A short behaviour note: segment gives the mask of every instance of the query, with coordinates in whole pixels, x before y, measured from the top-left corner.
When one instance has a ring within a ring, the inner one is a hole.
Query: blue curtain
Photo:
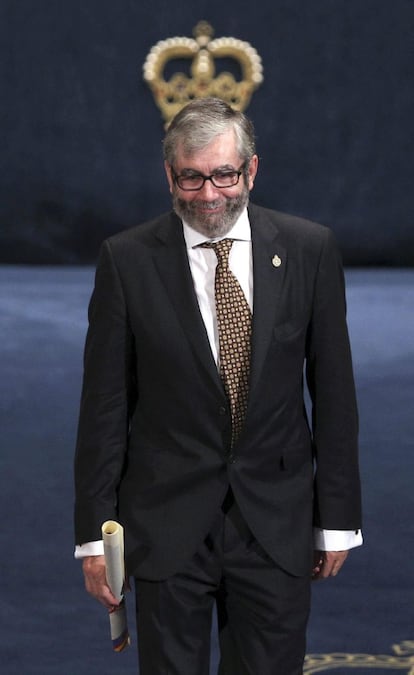
[[[162,165],[163,121],[142,75],[142,66],[150,47],[159,40],[176,35],[190,35],[199,19],[206,19],[215,27],[215,36],[233,36],[251,43],[263,58],[264,78],[247,111],[256,125],[260,167],[252,199],[258,203],[322,222],[335,230],[347,265],[414,265],[413,123],[414,115],[412,40],[414,21],[414,2],[407,0],[263,0],[259,5],[243,0],[178,2],[129,0],[93,0],[65,3],[3,0],[0,7],[0,51],[4,144],[0,157],[0,263],[74,264],[94,262],[101,239],[115,232],[139,223],[171,207]]]

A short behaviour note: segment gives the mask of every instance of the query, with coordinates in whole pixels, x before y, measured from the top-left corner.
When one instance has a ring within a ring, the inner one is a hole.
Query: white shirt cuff
[[[85,543],[81,545],[76,545],[75,550],[74,557],[77,559],[81,559],[88,556],[96,556],[104,554],[103,541],[101,540],[99,541],[94,541]]]
[[[334,530],[326,530],[319,528],[314,528],[314,550],[337,551],[348,550],[362,545],[363,539],[361,530],[352,531]],[[77,560],[89,556],[104,555],[103,540],[89,542],[76,546],[74,556]]]
[[[328,551],[345,551],[362,545],[363,539],[361,530],[353,530],[349,531],[341,530],[326,530],[319,528],[314,528],[314,546],[315,550]]]

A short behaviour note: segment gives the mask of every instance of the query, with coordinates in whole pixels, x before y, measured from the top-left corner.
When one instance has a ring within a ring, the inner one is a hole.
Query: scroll
[[[102,526],[102,531],[106,569],[107,582],[114,596],[121,601],[120,605],[109,614],[111,638],[114,651],[119,652],[131,644],[128,629],[126,607],[124,596],[125,573],[124,558],[124,534],[123,527],[115,521],[105,521]]]

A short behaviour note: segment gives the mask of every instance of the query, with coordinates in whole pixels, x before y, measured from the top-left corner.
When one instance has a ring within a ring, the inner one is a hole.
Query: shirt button
[[[228,456],[228,461],[230,464],[234,464],[236,462],[236,458],[234,454],[232,453],[231,452]]]

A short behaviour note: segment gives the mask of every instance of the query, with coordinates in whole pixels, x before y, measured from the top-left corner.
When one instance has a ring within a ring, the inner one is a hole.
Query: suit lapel
[[[222,389],[222,385],[211,350],[208,338],[197,300],[191,273],[180,219],[173,212],[167,221],[163,223],[157,235],[160,244],[157,249],[154,257],[156,266],[168,294],[171,302],[174,307],[194,355],[214,383]]]
[[[251,204],[249,211],[252,235],[253,265],[253,286],[254,290],[253,309],[252,353],[250,383],[250,395],[254,395],[254,390],[258,382],[263,368],[275,325],[281,310],[282,289],[287,267],[287,259],[286,250],[281,244],[278,231],[274,222],[260,209]]]

